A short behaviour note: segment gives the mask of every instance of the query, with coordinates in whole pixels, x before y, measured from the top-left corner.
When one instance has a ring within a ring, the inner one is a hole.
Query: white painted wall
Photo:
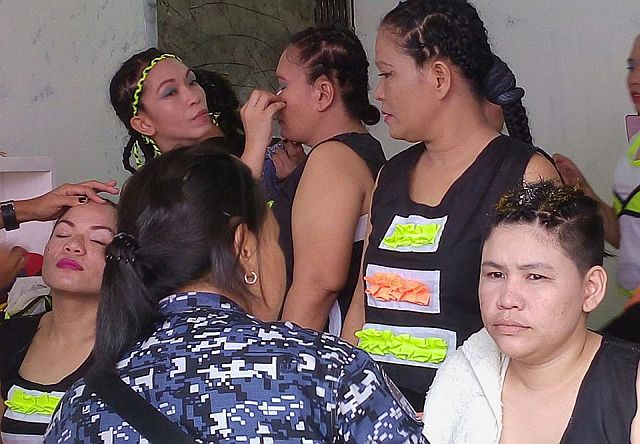
[[[594,188],[605,200],[610,200],[613,170],[619,153],[626,147],[624,115],[634,111],[627,94],[625,62],[634,36],[640,33],[640,2],[636,0],[619,0],[615,2],[584,0],[472,0],[485,24],[495,52],[508,62],[526,93],[523,104],[527,107],[535,143],[551,152],[560,152],[569,156],[580,166]],[[372,61],[374,57],[375,32],[383,15],[397,4],[397,0],[355,0],[355,19],[357,31]],[[616,287],[614,282],[610,287],[609,296],[602,307],[591,318],[592,325],[599,326],[621,309],[623,301],[616,293]],[[390,139],[383,123],[373,129],[374,134],[380,138],[387,153],[392,155],[407,144]],[[611,281],[615,281],[614,269],[615,260],[608,260]],[[372,88],[376,81],[377,70],[373,68],[370,75]]]
[[[0,151],[5,151],[11,156],[51,156],[55,162],[55,183],[95,178],[102,179],[117,178],[120,182],[128,176],[122,168],[120,159],[126,133],[111,108],[108,96],[108,83],[116,68],[133,53],[157,42],[155,20],[155,0],[0,0],[0,80]]]

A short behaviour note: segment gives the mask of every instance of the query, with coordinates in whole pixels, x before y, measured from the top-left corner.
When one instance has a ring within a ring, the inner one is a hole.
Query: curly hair
[[[331,27],[312,27],[298,33],[291,38],[289,46],[295,48],[298,52],[297,56],[307,69],[307,78],[310,83],[325,75],[338,86],[341,98],[350,115],[360,120],[367,125],[375,125],[380,119],[380,112],[376,107],[370,104],[368,96],[368,70],[369,64],[363,46],[355,34],[349,30]]]
[[[474,6],[464,0],[407,0],[400,3],[383,18],[380,28],[389,31],[396,36],[403,51],[414,60],[417,66],[421,67],[436,57],[444,57],[457,67],[479,97],[484,97],[483,82],[493,64],[492,52],[484,25]]]

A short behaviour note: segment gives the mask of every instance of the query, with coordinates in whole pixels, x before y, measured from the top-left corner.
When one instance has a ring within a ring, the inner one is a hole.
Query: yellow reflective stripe
[[[447,353],[448,345],[446,341],[440,338],[423,338],[411,336],[407,334],[396,335],[389,330],[381,331],[373,329],[364,329],[355,333],[359,340],[358,346],[369,353],[375,355],[392,355],[403,360],[425,363],[441,363],[445,358]]]
[[[19,388],[15,388],[12,392],[10,399],[6,400],[5,403],[9,408],[16,412],[26,414],[35,414],[52,415],[61,399],[62,398],[46,393],[39,395],[32,395]]]
[[[633,139],[633,140],[629,148],[627,153],[628,159],[631,165],[635,167],[640,167],[640,159],[636,159],[637,154],[640,149],[640,134]]]
[[[623,207],[623,205],[620,199],[615,195],[614,194],[613,207],[614,211],[617,216],[619,216],[622,211]]]

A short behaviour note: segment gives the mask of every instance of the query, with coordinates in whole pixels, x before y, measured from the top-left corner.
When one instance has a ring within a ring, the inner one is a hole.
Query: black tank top
[[[276,197],[272,208],[280,227],[280,244],[284,252],[287,275],[287,292],[292,282],[294,261],[291,219],[293,205],[297,188],[303,174],[308,158],[313,154],[314,148],[307,157],[287,178],[282,185],[279,193]],[[342,325],[356,286],[359,275],[360,263],[363,246],[364,234],[354,239],[349,271],[345,287],[340,291],[337,297],[337,302],[332,309],[330,319],[332,325],[331,332],[338,335]],[[333,137],[323,142],[338,141],[349,147],[365,161],[375,180],[379,171],[386,159],[380,142],[368,133],[345,133]]]
[[[582,382],[571,417],[560,444],[614,444],[629,443],[631,426],[637,410],[636,380],[640,355],[640,346],[615,339],[609,339],[605,336]]]
[[[425,394],[447,350],[454,350],[474,332],[482,328],[477,291],[478,287],[482,240],[489,223],[494,206],[502,194],[520,184],[527,165],[535,150],[532,146],[506,136],[498,136],[482,151],[472,165],[452,184],[439,205],[433,207],[413,202],[410,198],[410,174],[425,148],[423,143],[413,146],[395,156],[382,169],[373,197],[371,215],[372,230],[365,256],[363,273],[367,281],[381,276],[391,281],[391,287],[399,285],[393,280],[400,278],[404,289],[424,284],[430,296],[427,304],[401,300],[386,300],[365,293],[365,323],[359,345],[371,353],[418,411],[422,410]],[[373,288],[369,282],[367,293]]]
[[[12,318],[3,322],[0,326],[0,382],[2,399],[10,402],[20,392],[24,392],[31,396],[39,396],[46,395],[61,398],[64,393],[92,367],[94,361],[92,354],[74,371],[55,384],[41,384],[25,379],[19,374],[19,370],[38,329],[42,314],[38,315]],[[16,440],[22,439],[26,442],[41,442],[49,421],[44,421],[45,417],[50,417],[52,413],[44,413],[37,411],[26,411],[14,410],[9,404],[4,413],[1,424],[1,430],[3,434],[9,434]]]

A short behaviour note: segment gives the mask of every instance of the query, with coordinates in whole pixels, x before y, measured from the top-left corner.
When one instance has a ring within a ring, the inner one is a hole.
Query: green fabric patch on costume
[[[445,358],[447,353],[448,345],[446,341],[440,338],[424,338],[414,337],[407,334],[396,335],[392,332],[387,330],[383,331],[372,329],[365,329],[354,333],[360,339],[358,346],[369,353],[375,355],[392,355],[400,359],[417,362],[426,363],[441,363]]]
[[[41,395],[31,395],[20,389],[15,389],[12,393],[11,398],[4,403],[15,412],[26,414],[33,414],[52,415],[61,399],[60,397],[45,393]]]
[[[415,246],[432,245],[436,242],[436,237],[441,227],[441,224],[432,223],[422,225],[410,223],[412,224],[397,224],[392,235],[384,238],[384,243],[390,247],[394,248],[406,246]]]

